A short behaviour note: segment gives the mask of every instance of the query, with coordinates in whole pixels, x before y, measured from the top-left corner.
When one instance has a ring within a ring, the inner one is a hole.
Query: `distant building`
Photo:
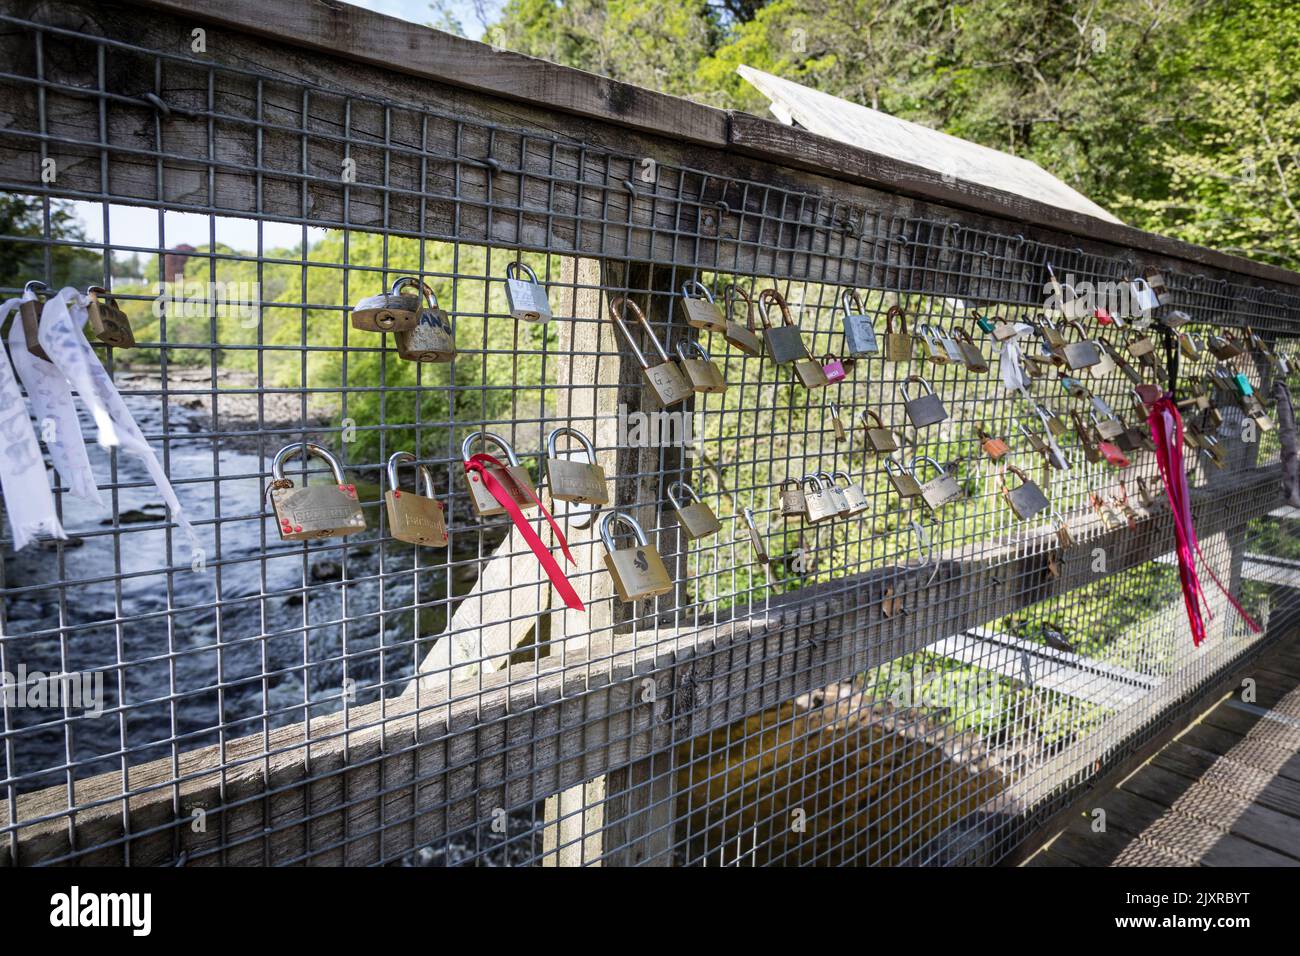
[[[172,282],[183,278],[185,265],[190,255],[196,251],[192,245],[182,243],[166,253],[164,257],[164,271],[165,281]]]

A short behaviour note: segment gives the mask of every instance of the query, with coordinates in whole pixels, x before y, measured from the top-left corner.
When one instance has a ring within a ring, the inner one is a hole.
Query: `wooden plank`
[[[1162,683],[1159,679],[1112,665],[1097,662],[983,627],[930,644],[925,650],[997,673],[1030,686],[1051,690],[1079,699],[1118,709],[1148,694]]]
[[[1300,781],[1284,777],[1235,758],[1231,751],[1221,754],[1205,750],[1179,740],[1171,743],[1153,758],[1152,764],[1190,779],[1201,780],[1253,801],[1259,805],[1300,819]]]
[[[1300,866],[1300,819],[1254,803],[1202,779],[1192,779],[1154,765],[1149,765],[1125,781],[1123,789],[1168,807],[1175,813],[1198,820],[1257,844],[1257,855],[1252,856],[1245,847],[1236,847],[1233,852],[1241,856],[1239,865],[1279,865]]]

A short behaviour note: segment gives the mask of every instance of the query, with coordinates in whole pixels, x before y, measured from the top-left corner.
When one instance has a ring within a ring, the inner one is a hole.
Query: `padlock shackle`
[[[271,473],[273,480],[284,481],[284,467],[287,461],[296,456],[301,455],[305,458],[316,457],[321,459],[329,465],[337,485],[343,485],[345,481],[342,465],[330,451],[317,443],[304,441],[292,443],[281,448],[274,457],[271,464]]]
[[[779,307],[782,317],[782,324],[787,326],[798,327],[793,317],[788,303],[782,294],[775,288],[761,290],[759,297],[759,306],[760,316],[765,328],[772,329],[772,325],[769,321],[769,308],[771,304],[775,304]]]
[[[24,296],[29,293],[37,297],[43,296],[47,297],[51,295],[52,291],[49,285],[41,280],[29,280],[23,287]]]
[[[874,409],[868,408],[864,408],[860,414],[860,418],[868,428],[875,428],[887,430],[880,415]],[[871,423],[872,419],[875,422],[874,427]]]
[[[390,489],[394,491],[400,491],[400,483],[398,477],[398,469],[401,464],[411,462],[419,462],[415,455],[406,451],[399,451],[392,454],[388,459],[386,471]],[[427,464],[417,464],[417,472],[424,489],[424,497],[429,498],[435,497],[433,472]]]
[[[861,315],[865,315],[861,301],[855,289],[851,289],[845,288],[842,292],[840,302],[846,316]],[[852,302],[852,308],[849,306]]]
[[[494,433],[482,430],[468,434],[464,440],[461,448],[463,461],[469,461],[471,457],[471,448],[476,440],[481,440],[482,445],[493,444],[506,454],[509,465],[514,466],[519,466],[520,462],[512,446],[502,437]]]
[[[697,279],[684,282],[681,288],[682,297],[689,299],[694,298],[691,293],[691,290],[697,290],[702,294],[698,296],[711,304],[715,304],[714,297],[707,287]]]
[[[1008,494],[1011,490],[1008,485],[1006,476],[1009,471],[1019,478],[1022,485],[1028,484],[1030,480],[1024,471],[1017,466],[1008,463],[1004,465],[999,474],[1001,489],[1004,495]]]
[[[698,360],[702,360],[708,362],[712,362],[712,357],[699,341],[694,339],[681,339],[677,342],[676,351],[679,357],[683,362],[688,360],[687,350],[694,350],[698,355]]]
[[[417,296],[423,296],[425,289],[425,283],[417,277],[408,275],[397,278],[391,285],[389,295],[394,296],[401,296],[401,290],[409,285],[415,286]]]
[[[898,332],[905,335],[907,331],[906,315],[901,305],[895,304],[887,311],[885,319],[886,333],[891,335],[894,331],[893,324],[893,317],[897,314],[899,321],[899,327]]]
[[[895,473],[890,469],[890,465],[894,465],[897,471],[901,475],[906,475],[910,472],[900,462],[892,458],[886,457],[883,461],[881,466],[888,476]]]
[[[547,435],[546,442],[547,456],[552,459],[558,458],[558,438],[562,435],[566,435],[574,439],[585,451],[591,464],[595,464],[597,460],[594,446],[591,440],[582,432],[571,426],[558,426]]]
[[[753,300],[743,287],[730,283],[724,288],[724,309],[729,319],[731,312],[731,302],[733,294],[737,295],[745,301],[747,313],[745,327],[752,332],[756,331],[754,319],[755,308]]]
[[[845,487],[850,487],[853,483],[851,476],[846,472],[842,470],[839,470],[832,473],[832,481],[838,478],[842,477],[845,483]]]
[[[113,299],[111,292],[105,287],[97,285],[91,285],[86,287],[85,296],[98,302],[100,295],[111,300]]]
[[[954,322],[951,328],[950,336],[960,342],[964,342],[973,346],[975,345],[973,338],[965,328]]]
[[[649,370],[651,366],[632,337],[629,329],[622,318],[623,310],[630,309],[634,315],[636,321],[644,331],[647,338],[664,364],[670,363],[671,359],[655,335],[644,313],[633,299],[623,296],[618,296],[609,301],[609,312],[614,323],[619,328],[643,370]]]
[[[667,497],[674,508],[680,511],[684,507],[678,494],[679,490],[695,503],[701,503],[701,498],[693,488],[683,480],[678,479],[670,483],[667,488]]]
[[[615,553],[613,525],[617,522],[627,526],[631,531],[640,547],[648,547],[649,543],[647,536],[640,525],[631,515],[616,510],[607,512],[602,519],[600,525],[600,535],[603,543],[609,553]]]
[[[833,353],[826,353],[821,358],[822,365],[824,366],[836,361],[841,361],[838,356]]]
[[[934,394],[934,391],[928,380],[918,374],[914,373],[909,375],[898,385],[905,402],[912,401],[908,387],[910,383],[917,382],[926,387],[926,394]]]
[[[513,260],[508,262],[505,268],[505,272],[507,280],[519,280],[519,275],[521,272],[525,274],[530,282],[540,286],[541,284],[534,270],[528,264],[518,260]]]
[[[800,480],[790,477],[788,477],[782,481],[779,487],[781,491],[787,490],[787,486],[793,485],[794,489],[797,489],[801,487]]]
[[[937,460],[929,456],[917,456],[912,459],[907,471],[918,483],[922,483],[917,471],[918,464],[929,463],[938,471],[940,477],[948,477],[947,472]]]
[[[825,490],[819,478],[814,474],[809,475],[804,475],[800,480],[800,486],[803,487],[812,481],[812,487],[817,491]]]

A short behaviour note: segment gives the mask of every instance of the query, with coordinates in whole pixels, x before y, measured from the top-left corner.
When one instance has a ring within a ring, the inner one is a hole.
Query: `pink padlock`
[[[842,381],[846,376],[846,371],[843,363],[839,358],[832,354],[822,356],[823,370],[828,382],[831,383]]]

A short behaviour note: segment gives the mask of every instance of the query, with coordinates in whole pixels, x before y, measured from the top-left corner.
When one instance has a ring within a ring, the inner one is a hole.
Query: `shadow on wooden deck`
[[[1224,697],[1110,791],[1088,800],[1075,818],[1023,863],[1027,866],[1300,866],[1300,632],[1265,653],[1248,673],[1256,681],[1254,702],[1243,702],[1241,687]],[[1105,811],[1105,832],[1094,832],[1097,809]]]

